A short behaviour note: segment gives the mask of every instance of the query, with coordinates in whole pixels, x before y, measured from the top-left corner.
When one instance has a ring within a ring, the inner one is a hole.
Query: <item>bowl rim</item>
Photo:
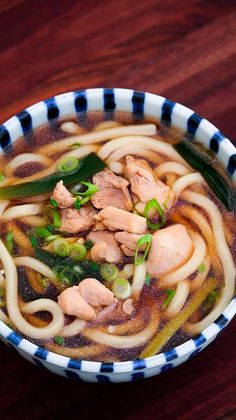
[[[98,362],[81,359],[73,359],[45,349],[24,338],[21,334],[12,329],[2,321],[0,321],[0,336],[8,342],[29,355],[43,360],[48,363],[59,367],[71,369],[86,373],[98,374],[101,372],[121,373],[126,374],[139,369],[149,369],[168,364],[170,360],[174,359],[187,357],[199,352],[205,342],[212,341],[219,332],[225,328],[228,323],[232,320],[236,313],[236,299],[235,295],[225,309],[218,318],[197,336],[165,352],[160,353],[154,356],[143,359],[135,359],[122,362]],[[199,116],[189,108],[176,102],[173,102],[159,95],[146,92],[140,92],[129,89],[121,88],[93,88],[89,89],[75,91],[79,94],[90,93],[94,98],[102,92],[115,92],[116,95],[121,95],[124,101],[130,99],[130,95],[136,93],[142,95],[147,95],[154,101],[164,103],[164,101],[178,106],[179,117],[182,117],[186,124],[186,118],[192,115],[196,116],[205,123],[204,129],[212,135],[212,130],[220,135],[224,139],[222,152],[228,159],[232,153],[236,154],[236,148],[216,127],[207,120]],[[31,111],[40,113],[40,108],[43,102],[39,101],[19,113],[12,117],[5,122],[0,127],[7,130],[16,124],[16,117],[23,114]],[[60,103],[68,102],[68,97],[76,92],[71,91],[57,95],[44,101],[46,103],[56,99]],[[100,107],[98,110],[104,111]],[[69,365],[73,362],[73,367]],[[42,122],[39,126],[44,124]]]

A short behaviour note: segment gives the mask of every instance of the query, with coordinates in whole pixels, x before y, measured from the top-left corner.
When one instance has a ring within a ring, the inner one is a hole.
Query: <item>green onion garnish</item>
[[[49,216],[52,220],[52,224],[55,229],[59,229],[61,226],[61,219],[60,215],[55,209],[49,208],[48,207],[48,212]]]
[[[71,172],[75,170],[79,167],[80,163],[80,162],[76,157],[70,156],[68,157],[64,157],[66,158],[61,159],[57,166],[58,171],[63,172]]]
[[[0,298],[6,297],[5,296],[5,289],[2,287],[0,287]]]
[[[38,241],[35,235],[34,234],[30,234],[29,237],[31,244],[33,247],[37,247],[38,245]]]
[[[80,198],[76,198],[76,200],[74,204],[75,209],[80,210],[81,206],[81,202]]]
[[[145,284],[148,286],[150,286],[151,282],[151,276],[148,272],[145,277]]]
[[[56,239],[61,237],[60,235],[54,234],[49,234],[51,235],[46,238],[45,239],[45,243],[49,243],[55,240]]]
[[[37,227],[35,230],[36,235],[39,236],[39,237],[44,239],[50,236],[51,234],[51,233],[47,228],[43,227]]]
[[[172,300],[176,292],[177,291],[172,289],[168,289],[165,291],[167,296],[162,305],[162,309],[166,309],[167,308],[169,304]]]
[[[77,149],[82,146],[81,145],[80,143],[75,143],[73,144],[68,148],[72,150]]]
[[[86,247],[82,244],[78,243],[74,243],[71,245],[70,254],[71,258],[76,261],[81,261],[85,259],[86,259],[87,251]]]
[[[10,253],[12,253],[14,244],[13,239],[13,232],[9,231],[8,233],[7,231],[6,238],[6,247]]]
[[[166,218],[164,213],[160,205],[156,199],[151,199],[146,205],[144,211],[144,215],[147,221],[147,225],[150,229],[155,230],[156,230],[163,226],[166,222]],[[149,219],[149,213],[151,209],[156,209],[159,215],[161,220],[156,223],[152,223]]]
[[[54,199],[51,198],[50,200],[50,204],[54,207],[57,208],[58,206],[58,202]]]
[[[60,256],[62,257],[66,257],[70,255],[70,246],[66,239],[60,238],[53,240],[53,247],[55,254]]]
[[[65,341],[63,337],[61,336],[55,336],[54,339],[55,344],[60,345],[64,345]]]
[[[90,250],[93,246],[93,242],[90,240],[86,240],[85,244],[84,244],[87,250]]]
[[[64,285],[69,286],[73,284],[73,280],[74,276],[73,270],[69,267],[64,267],[58,274],[58,278],[59,282],[63,284]]]
[[[139,239],[137,242],[135,253],[135,265],[139,265],[143,263],[145,260],[147,256],[151,246],[152,240],[152,235],[148,233]],[[146,244],[146,248],[144,252],[141,256],[138,256],[140,247],[145,244]]]
[[[5,179],[4,173],[1,171],[0,172],[0,182],[3,182]]]
[[[206,307],[207,309],[211,309],[215,304],[218,298],[219,298],[219,294],[220,294],[218,290],[212,290],[214,291],[210,292],[206,300]]]
[[[197,273],[203,273],[204,272],[206,267],[204,263],[201,263],[199,266],[197,271],[199,272]]]
[[[102,276],[104,280],[109,281],[113,281],[116,279],[119,272],[117,267],[116,266],[112,264],[104,263],[103,265],[102,263],[100,270],[101,276]]]
[[[119,278],[115,280],[112,286],[112,290],[116,298],[117,297],[119,299],[124,300],[130,297],[131,295],[131,286],[127,279],[121,278]]]
[[[70,191],[71,191],[72,194],[77,195],[84,197],[89,197],[93,194],[99,190],[97,186],[89,182],[83,181],[78,184],[72,187]],[[82,186],[86,186],[87,187],[86,191],[82,191],[81,193],[81,189],[84,187]]]

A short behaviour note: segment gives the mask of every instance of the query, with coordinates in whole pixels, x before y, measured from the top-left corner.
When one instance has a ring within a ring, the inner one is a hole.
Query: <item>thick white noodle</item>
[[[65,325],[60,332],[59,336],[60,335],[64,337],[68,337],[76,335],[84,329],[86,325],[86,321],[80,319],[76,319],[68,325]]]
[[[183,307],[188,297],[190,289],[189,281],[187,279],[179,282],[177,285],[176,291],[174,296],[167,308],[166,312],[165,310],[165,315],[167,318],[171,318],[179,313]]]
[[[11,202],[7,200],[1,200],[0,203],[0,216],[1,216],[9,204]]]
[[[179,197],[182,192],[191,185],[197,183],[205,183],[204,178],[198,173],[191,173],[178,178],[172,185],[172,189],[177,197]]]
[[[217,252],[223,267],[225,285],[220,298],[214,309],[201,321],[195,324],[185,324],[192,333],[198,333],[203,330],[213,322],[222,312],[234,296],[235,284],[235,269],[233,259],[225,237],[223,226],[223,220],[219,210],[215,204],[208,198],[200,194],[193,192],[187,191],[182,194],[182,198],[187,201],[203,208],[207,213],[210,218],[215,239]]]
[[[113,171],[115,174],[122,175],[124,171],[124,164],[123,164],[120,162],[110,162],[109,164],[108,162],[108,167],[109,167],[111,171]]]
[[[55,280],[56,278],[53,272],[47,265],[40,261],[32,257],[28,256],[25,256],[21,257],[16,257],[15,256],[14,261],[17,266],[25,266],[34,270],[46,277],[50,279]]]
[[[50,299],[40,299],[36,301],[25,304],[23,308],[27,313],[32,313],[43,310],[51,312],[53,319],[47,326],[39,328],[28,323],[22,315],[18,305],[18,280],[16,266],[12,257],[1,240],[0,241],[0,260],[1,260],[5,271],[7,311],[11,321],[19,331],[32,338],[39,339],[48,338],[53,336],[61,330],[64,324],[64,316],[58,304]]]
[[[210,256],[207,256],[203,262],[204,266],[204,270],[203,272],[199,272],[193,280],[190,280],[190,291],[192,292],[199,288],[203,283],[207,277],[211,267],[211,260]]]
[[[42,227],[46,225],[46,223],[47,223],[45,218],[40,216],[27,216],[27,217],[20,218],[22,222],[31,226],[38,227]]]
[[[79,134],[83,133],[83,129],[79,125],[72,121],[68,121],[61,124],[60,129],[65,132],[71,134]]]
[[[152,138],[146,136],[132,135],[116,138],[108,142],[103,146],[99,149],[98,156],[103,160],[107,159],[109,155],[117,150],[129,145],[133,146],[132,149],[132,153],[135,153],[136,149],[138,150],[139,147],[163,154],[168,156],[177,161],[181,163],[185,162],[180,156],[173,148],[171,145],[164,142],[160,140]],[[126,152],[122,152],[122,155],[125,156]]]
[[[143,263],[139,265],[135,265],[134,269],[134,273],[133,278],[131,289],[131,295],[136,298],[138,298],[142,290],[145,283],[146,272],[147,272],[146,268],[146,264],[144,261]]]
[[[106,129],[101,131],[93,132],[86,134],[78,135],[69,137],[65,139],[58,141],[53,144],[46,145],[41,147],[38,151],[41,153],[45,154],[63,151],[68,148],[73,144],[78,143],[84,145],[94,143],[99,143],[115,138],[123,136],[131,136],[142,135],[149,136],[156,135],[156,126],[153,124],[145,124],[141,125],[131,125],[112,128]]]
[[[157,177],[160,178],[167,174],[173,173],[177,175],[182,176],[189,174],[192,171],[182,164],[172,161],[168,161],[170,162],[165,162],[160,164],[154,171]]]
[[[203,261],[205,257],[206,253],[206,244],[202,237],[197,233],[192,231],[187,233],[189,233],[193,241],[194,246],[194,250],[192,255],[185,264],[178,268],[174,271],[162,277],[159,284],[163,287],[172,286],[180,281],[185,279],[195,272]]]
[[[48,158],[39,154],[35,153],[24,153],[18,155],[11,160],[10,161],[6,166],[6,174],[9,175],[16,170],[16,168],[26,163],[32,162],[41,163],[45,166],[49,166],[51,164],[51,160]]]
[[[92,340],[97,343],[117,348],[127,348],[140,346],[144,344],[151,339],[157,330],[159,323],[159,316],[154,313],[149,324],[147,325],[145,329],[138,333],[134,335],[127,336],[117,335],[108,334],[100,331],[89,330],[84,330],[82,334],[86,337]]]
[[[119,123],[121,122],[110,120],[105,120],[100,122],[94,127],[92,131],[94,132],[101,131],[103,130],[112,128],[122,126],[123,124]]]
[[[43,208],[42,204],[24,204],[22,205],[14,206],[8,209],[1,215],[0,220],[2,221],[6,221],[10,219],[19,218],[23,218],[21,217],[36,215],[41,213]]]

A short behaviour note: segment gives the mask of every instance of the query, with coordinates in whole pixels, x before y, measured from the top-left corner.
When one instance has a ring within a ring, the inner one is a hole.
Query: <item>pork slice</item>
[[[67,189],[64,185],[62,180],[61,179],[56,185],[51,196],[51,199],[55,200],[57,202],[58,206],[59,209],[63,209],[71,207],[74,205],[75,199]]]
[[[80,282],[80,283],[78,287],[81,295],[86,302],[94,307],[107,306],[112,304],[116,300],[112,291],[111,291],[95,278],[87,278]]]
[[[109,169],[105,169],[97,174],[93,177],[93,182],[99,189],[99,191],[93,194],[91,199],[93,206],[99,209],[102,209],[108,206],[112,203],[114,207],[126,210],[131,211],[133,206],[131,197],[128,188],[129,182],[122,177],[116,175]]]
[[[184,225],[180,224],[176,224],[160,230],[154,233],[152,241],[151,248],[148,255],[147,264],[147,272],[152,276],[157,278],[171,272],[176,269],[187,261],[190,257],[193,251],[194,246],[192,240],[189,235]]]
[[[59,230],[63,232],[66,232],[74,234],[80,232],[84,231],[91,228],[95,223],[96,222],[95,218],[94,218],[97,213],[97,211],[90,205],[82,207],[79,211],[75,209],[67,208],[69,209],[63,209],[61,212],[61,226]]]
[[[87,236],[87,240],[92,241],[94,245],[91,250],[91,257],[93,261],[98,262],[103,262],[105,261],[111,263],[117,263],[121,261],[123,255],[117,242],[114,237],[114,234],[106,230],[101,231],[91,231]]]
[[[124,230],[128,232],[133,233],[142,234],[147,232],[147,227],[146,220],[144,217],[130,213],[126,211],[112,206],[108,206],[99,212],[97,216],[97,220],[101,221],[110,230]]]

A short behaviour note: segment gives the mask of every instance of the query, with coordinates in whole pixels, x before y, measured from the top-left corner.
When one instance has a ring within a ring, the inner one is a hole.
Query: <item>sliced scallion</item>
[[[163,303],[162,305],[162,309],[166,309],[172,300],[176,292],[176,290],[172,289],[168,289],[164,292],[166,292],[166,298]]]
[[[59,238],[53,241],[53,247],[55,254],[60,256],[62,257],[66,257],[70,255],[70,246],[68,242],[68,241],[65,240],[67,239]]]
[[[4,173],[1,171],[0,172],[0,182],[3,182],[5,179]]]
[[[54,207],[57,208],[58,207],[58,203],[55,199],[51,198],[50,200],[50,204]]]
[[[7,231],[6,238],[6,246],[9,252],[12,253],[14,244],[13,237],[13,232],[9,231],[8,233]]]
[[[103,265],[102,263],[100,270],[101,276],[102,276],[104,280],[109,281],[113,281],[116,279],[119,272],[117,267],[113,264],[104,263]]]
[[[90,240],[86,240],[85,244],[84,244],[87,250],[90,250],[93,246],[93,242]]]
[[[115,280],[112,286],[112,290],[115,296],[116,297],[121,300],[124,300],[130,297],[131,295],[131,286],[127,279],[121,278],[119,278]]]
[[[74,204],[75,209],[80,210],[81,206],[81,202],[80,198],[76,198],[76,200]]]
[[[145,277],[145,284],[148,286],[150,286],[151,282],[151,276],[148,272]]]
[[[86,247],[82,244],[79,243],[75,243],[71,245],[70,254],[71,258],[76,261],[81,261],[85,259],[86,259],[87,251]]]
[[[166,222],[166,218],[164,213],[160,205],[156,199],[151,199],[146,205],[144,211],[144,215],[147,221],[147,225],[150,229],[155,230],[156,230],[163,226]],[[156,223],[152,223],[149,219],[149,211],[153,209],[157,210],[160,219],[161,220]]]
[[[47,228],[43,227],[37,227],[35,230],[36,235],[39,236],[39,237],[44,239],[50,236],[51,234],[51,233]]]
[[[56,229],[59,229],[61,226],[61,218],[59,212],[54,209],[50,208],[48,208],[48,212],[50,219],[51,217],[53,227]]]
[[[54,339],[55,344],[60,345],[64,345],[65,341],[63,337],[61,336],[55,336]]]
[[[197,271],[199,272],[197,273],[203,273],[204,272],[206,267],[204,263],[201,263],[199,266]]]
[[[69,156],[69,157],[62,158],[59,162],[57,166],[58,171],[63,172],[71,172],[75,170],[79,167],[80,163],[80,162],[77,158],[73,156]]]
[[[151,246],[152,240],[152,235],[150,234],[146,234],[137,241],[137,243],[135,253],[135,265],[139,265],[143,263],[147,257],[149,251]],[[141,246],[144,246],[142,245],[146,245],[146,248],[144,252],[140,257],[139,255],[139,251]]]

